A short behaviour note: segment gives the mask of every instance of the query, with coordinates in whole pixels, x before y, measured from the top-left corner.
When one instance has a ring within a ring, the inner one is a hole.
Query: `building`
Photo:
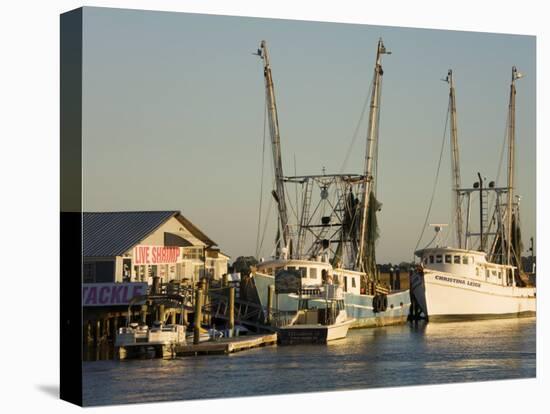
[[[216,248],[216,244],[178,211],[133,211],[131,212],[83,212],[83,283],[144,282],[151,284],[153,276],[159,276],[162,282],[187,279],[195,282],[204,275],[219,280],[227,271],[229,257]]]

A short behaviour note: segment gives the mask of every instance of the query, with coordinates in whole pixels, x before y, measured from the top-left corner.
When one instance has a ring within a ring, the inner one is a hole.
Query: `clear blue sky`
[[[296,156],[298,174],[320,173],[324,165],[328,172],[339,172],[371,82],[377,38],[381,37],[393,54],[384,58],[384,78],[380,132],[378,197],[384,206],[378,218],[381,232],[377,253],[378,262],[410,260],[424,221],[436,169],[447,111],[448,85],[440,81],[452,67],[457,87],[458,127],[463,185],[472,184],[478,171],[494,180],[505,131],[511,68],[515,64],[526,77],[517,83],[517,192],[522,195],[522,220],[525,245],[535,230],[535,37],[527,36],[444,31],[359,25],[92,8],[84,9],[83,111],[84,203],[85,211],[178,209],[220,245],[232,257],[255,254],[264,112],[264,86],[261,60],[251,54],[262,39],[268,40],[278,103],[284,169],[292,175]],[[449,146],[447,142],[439,185],[430,221],[449,223],[451,206]],[[362,173],[365,144],[365,124],[345,170]],[[267,257],[271,250],[275,227],[275,212],[262,254]],[[266,152],[266,174],[271,174],[271,152]],[[432,237],[428,230],[424,242]]]

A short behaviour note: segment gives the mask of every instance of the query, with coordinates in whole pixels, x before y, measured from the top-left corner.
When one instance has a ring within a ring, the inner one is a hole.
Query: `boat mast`
[[[362,211],[360,233],[360,241],[357,262],[357,269],[364,272],[364,253],[365,235],[367,224],[367,213],[370,195],[374,182],[373,172],[374,160],[374,150],[376,146],[378,127],[380,94],[383,72],[381,62],[381,58],[383,54],[392,54],[385,47],[381,38],[378,40],[376,63],[374,71],[374,79],[370,103],[370,108],[368,130],[367,144],[365,160],[364,179],[364,188],[362,204]]]
[[[289,241],[289,232],[285,193],[280,144],[280,138],[278,118],[273,82],[266,41],[262,39],[257,55],[262,58],[264,66],[264,75],[266,94],[266,98],[270,133],[272,145],[273,161],[276,187],[273,193],[273,195],[277,203],[280,226],[282,230],[282,239],[284,247],[288,247]]]
[[[451,118],[451,156],[452,182],[454,198],[454,210],[456,222],[456,233],[458,248],[463,248],[462,237],[462,230],[463,226],[462,221],[462,216],[460,194],[459,190],[461,185],[459,152],[457,130],[457,118],[456,111],[455,88],[452,70],[449,69],[446,80],[449,84],[450,89],[449,94],[449,98]]]
[[[508,141],[508,167],[507,186],[508,190],[507,207],[507,238],[506,242],[507,254],[507,264],[511,266],[512,262],[511,244],[512,242],[512,230],[513,214],[512,214],[514,191],[514,178],[515,156],[515,96],[516,94],[515,81],[523,76],[518,72],[515,66],[512,69],[512,76],[510,89],[509,110]]]

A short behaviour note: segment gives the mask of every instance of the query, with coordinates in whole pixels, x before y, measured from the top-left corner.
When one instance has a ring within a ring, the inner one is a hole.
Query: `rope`
[[[374,186],[373,190],[376,197],[377,192],[378,174],[379,149],[379,133],[380,117],[382,105],[381,102],[383,94],[382,93],[382,89],[383,83],[381,78],[380,80],[378,102],[378,107],[376,124],[377,126],[375,133],[375,138],[374,171]]]
[[[263,126],[262,149],[261,176],[260,195],[257,231],[256,244],[256,257],[258,257],[260,248],[259,246],[261,218],[262,214],[263,194],[264,173],[265,157],[265,150],[266,132],[267,110],[267,98],[264,94],[264,119]]]
[[[357,139],[360,127],[363,121],[364,116],[370,100],[370,96],[372,91],[373,83],[371,79],[368,93],[366,96],[360,116],[359,120],[354,131],[351,142],[349,146],[343,163],[340,170],[340,173],[343,173],[347,165],[349,158],[354,147]]]
[[[414,251],[416,251],[421,241],[427,225],[435,196],[436,189],[439,177],[440,169],[443,156],[446,139],[446,133],[448,124],[450,109],[450,101],[449,103],[446,118],[444,130],[439,159],[437,167],[436,176],[435,178],[430,201],[427,213],[420,236],[415,247]]]

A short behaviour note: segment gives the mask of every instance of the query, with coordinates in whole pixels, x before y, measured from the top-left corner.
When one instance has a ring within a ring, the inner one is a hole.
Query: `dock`
[[[196,344],[177,345],[175,348],[175,352],[176,356],[190,356],[214,354],[228,354],[265,346],[277,344],[277,334],[276,334],[258,335],[249,335],[240,337],[226,338],[215,341],[209,341]]]

